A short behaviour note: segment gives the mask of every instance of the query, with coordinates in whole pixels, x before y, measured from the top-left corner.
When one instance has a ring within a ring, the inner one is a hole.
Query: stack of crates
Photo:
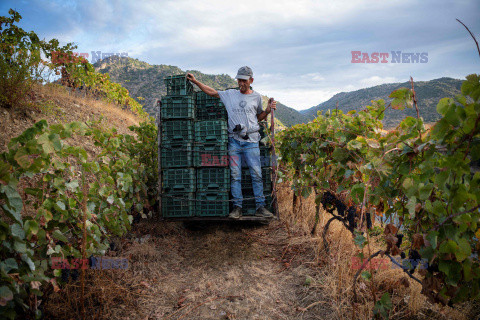
[[[194,197],[196,190],[196,173],[193,162],[194,127],[195,113],[195,105],[193,87],[187,79],[185,75],[171,76],[164,79],[165,84],[167,91],[167,95],[162,98],[161,119],[162,137],[161,146],[162,188],[162,192],[166,195],[162,197],[162,217],[190,217],[195,215],[195,204]]]
[[[164,79],[168,94],[162,98],[161,118],[162,136],[161,148],[162,184],[162,216],[167,218],[176,217],[226,217],[232,208],[230,187],[230,174],[228,152],[228,117],[226,109],[219,98],[210,97],[202,91],[194,92],[192,84],[186,79],[186,75],[169,76]],[[268,210],[272,211],[271,200],[272,185],[271,180],[271,170],[270,147],[261,143],[260,148],[264,189]],[[254,197],[250,172],[246,163],[242,163],[242,187],[244,199]],[[255,215],[255,199],[243,200],[243,215]],[[261,124],[260,130],[261,138],[265,137],[266,121]]]
[[[201,91],[195,93],[195,101],[197,113],[195,124],[194,162],[197,172],[197,215],[202,216],[215,216],[224,217],[229,215],[230,175],[230,171],[228,165],[228,143],[227,122],[228,118],[226,109],[219,98],[211,97]]]

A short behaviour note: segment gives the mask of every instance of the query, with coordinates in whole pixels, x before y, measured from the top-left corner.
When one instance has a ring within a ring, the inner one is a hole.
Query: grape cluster
[[[345,215],[345,211],[347,208],[345,204],[341,201],[337,199],[336,198],[335,204],[338,214],[343,217]]]
[[[432,274],[436,272],[439,272],[439,268],[438,263],[431,263],[430,265],[430,262],[427,266],[427,268],[428,272],[432,273]]]
[[[109,245],[111,251],[116,251],[118,248],[116,244],[114,243],[116,242],[111,242]]]
[[[328,191],[323,194],[321,201],[321,205],[322,204],[325,210],[331,214],[333,214],[334,210],[336,209],[339,215],[343,217],[345,215],[345,211],[347,208],[345,204],[340,200],[332,193]]]
[[[64,269],[66,268],[62,269],[61,270],[61,280],[66,283],[68,282],[70,275],[70,269]]]
[[[92,254],[88,259],[89,268],[91,268],[97,263],[93,260],[97,260],[96,259]]]
[[[72,269],[74,270],[71,270],[70,274],[71,278],[73,281],[77,281],[79,277],[79,271],[76,269]]]
[[[137,213],[138,214],[133,215],[132,225],[134,225],[140,222],[141,218],[141,215]]]
[[[339,216],[343,217],[343,220],[347,222],[348,228],[352,233],[357,226],[356,220],[357,212],[356,208],[353,206],[348,207],[339,199],[335,195],[329,191],[327,191],[322,195],[321,203],[326,211],[333,215],[334,210],[336,209]],[[368,212],[366,212],[366,218],[367,228],[370,229],[372,228],[372,223],[371,214]]]
[[[410,251],[409,249],[409,257],[410,261],[420,261],[421,259],[421,255],[417,252],[419,251],[415,250],[411,249]],[[413,268],[409,270],[410,275],[411,274],[413,274],[418,264],[417,263],[412,266],[412,267]]]
[[[64,283],[68,283],[70,278],[74,281],[77,281],[79,277],[79,271],[76,269],[70,269],[67,267],[65,267],[61,269],[61,279]],[[74,256],[68,256],[67,258],[71,259]]]
[[[370,211],[369,213],[367,210],[366,214],[366,218],[367,228],[370,229],[372,228],[372,223]]]
[[[330,191],[328,191],[324,193],[321,200],[321,204],[322,204],[325,210],[331,214],[333,214],[333,212],[335,208],[334,206],[337,199]]]
[[[357,225],[356,224],[355,218],[356,214],[356,209],[354,206],[350,206],[347,211],[347,217],[346,217],[348,224],[348,228],[352,233]]]
[[[404,235],[402,234],[397,234],[396,237],[397,237],[397,241],[396,245],[399,249],[401,245],[403,240]]]

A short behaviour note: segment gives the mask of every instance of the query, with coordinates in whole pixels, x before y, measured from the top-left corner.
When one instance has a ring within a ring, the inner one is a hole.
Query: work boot
[[[234,206],[234,209],[230,212],[229,217],[235,219],[241,218],[240,217],[242,212],[242,208],[237,206]]]
[[[261,206],[263,207],[259,207],[256,211],[255,216],[267,218],[272,218],[274,217],[273,213],[268,210],[265,207]]]

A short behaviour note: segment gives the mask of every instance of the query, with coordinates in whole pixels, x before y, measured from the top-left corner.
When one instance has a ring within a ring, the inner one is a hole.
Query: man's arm
[[[257,118],[259,122],[260,121],[264,120],[271,111],[271,109],[277,110],[276,109],[276,101],[271,98],[268,103],[266,110],[261,112],[262,113],[257,114]]]
[[[202,83],[195,79],[194,75],[190,73],[187,74],[187,79],[196,85],[204,92],[208,95],[214,97],[219,98],[219,94],[218,94],[217,90],[214,89]]]
[[[257,113],[257,118],[259,122],[263,120],[267,117],[270,112],[262,111],[262,113],[258,114]]]

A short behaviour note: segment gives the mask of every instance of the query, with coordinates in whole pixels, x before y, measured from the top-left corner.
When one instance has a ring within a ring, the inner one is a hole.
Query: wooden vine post
[[[277,162],[275,150],[275,135],[274,114],[274,110],[272,107],[271,112],[271,126],[270,126],[272,146],[271,148],[272,164],[272,184],[273,194],[272,198],[273,202],[273,206],[274,214],[275,214],[277,218],[279,218],[279,214],[277,198],[276,191],[276,183],[277,177],[276,173],[277,169]],[[269,100],[269,104],[275,100],[271,97]]]

